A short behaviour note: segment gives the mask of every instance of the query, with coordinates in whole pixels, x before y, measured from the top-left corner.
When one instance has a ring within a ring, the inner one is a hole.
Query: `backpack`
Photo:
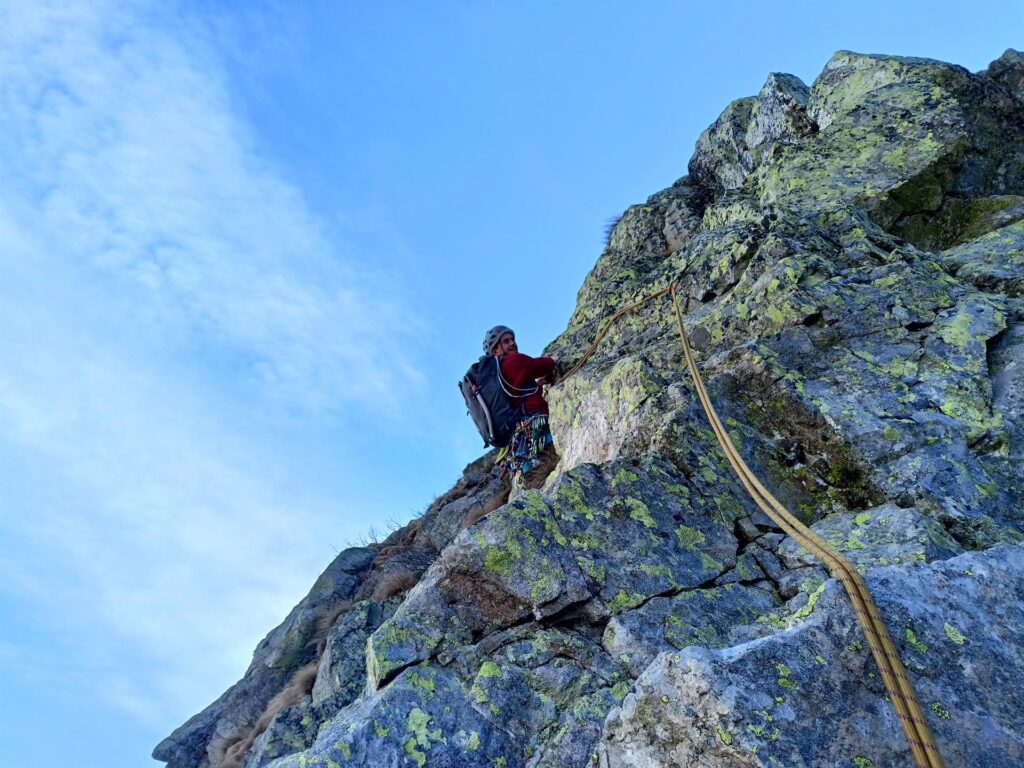
[[[523,414],[522,406],[513,406],[511,398],[523,398],[537,391],[538,387],[523,389],[513,387],[501,374],[499,358],[489,355],[484,355],[472,365],[459,383],[459,388],[465,401],[468,412],[486,445],[501,448],[507,446],[515,429]]]

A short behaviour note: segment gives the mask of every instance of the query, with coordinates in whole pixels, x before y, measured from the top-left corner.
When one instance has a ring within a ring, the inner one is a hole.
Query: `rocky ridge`
[[[1024,54],[1010,50],[979,74],[938,61],[838,52],[810,87],[790,74],[771,74],[758,96],[734,101],[700,137],[686,177],[624,213],[582,289],[567,328],[546,350],[570,363],[619,307],[679,279],[685,289],[685,320],[714,403],[746,461],[790,509],[862,570],[903,659],[948,765],[1016,766],[1024,762],[1024,713],[1012,703],[1024,677],[1024,455]],[[662,298],[623,318],[579,373],[548,391],[559,464],[543,488],[504,504],[504,490],[485,455],[417,520],[381,544],[342,552],[300,604],[258,647],[243,680],[161,743],[153,755],[173,768],[323,766],[706,766],[904,766],[910,752],[840,585],[756,508],[732,476],[685,374],[668,300]]]

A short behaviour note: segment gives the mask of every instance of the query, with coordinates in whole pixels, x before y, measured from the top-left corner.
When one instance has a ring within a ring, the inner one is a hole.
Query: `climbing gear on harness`
[[[540,463],[540,456],[554,443],[548,425],[548,414],[532,414],[518,423],[509,444],[508,459],[505,470],[511,474],[513,485],[521,485],[524,476]]]
[[[458,385],[467,407],[467,411],[484,441],[485,446],[506,447],[517,424],[523,417],[522,406],[513,405],[513,401],[527,397],[538,391],[539,386],[520,388],[513,386],[501,373],[500,358],[485,354],[471,366]]]
[[[485,355],[490,355],[492,350],[504,333],[511,333],[514,339],[515,333],[509,328],[503,325],[499,325],[492,328],[486,332],[483,342],[483,351]]]
[[[831,573],[843,584],[880,672],[887,691],[910,747],[917,768],[944,768],[944,763],[901,660],[867,587],[859,572],[841,555],[793,515],[765,488],[734,447],[711,402],[695,362],[684,325],[678,295],[679,283],[674,281],[667,286],[617,311],[608,321],[591,346],[565,376],[578,372],[617,319],[628,312],[666,293],[671,294],[677,327],[687,367],[700,402],[722,449],[735,474],[755,503],[792,538],[826,564]]]

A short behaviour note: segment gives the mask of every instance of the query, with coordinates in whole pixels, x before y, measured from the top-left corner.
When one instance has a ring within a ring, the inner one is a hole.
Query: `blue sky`
[[[564,328],[583,278],[601,251],[605,221],[683,175],[697,135],[731,99],[756,93],[770,71],[792,72],[810,83],[836,49],[928,56],[980,69],[1009,46],[1024,44],[1024,5],[1019,2],[791,3],[618,3],[362,2],[253,3],[8,0],[0,4],[0,627],[0,768],[25,765],[55,751],[81,768],[144,766],[155,743],[240,677],[258,640],[282,619],[339,549],[419,513],[481,450],[454,386],[493,323],[515,326],[522,350],[535,353]]]

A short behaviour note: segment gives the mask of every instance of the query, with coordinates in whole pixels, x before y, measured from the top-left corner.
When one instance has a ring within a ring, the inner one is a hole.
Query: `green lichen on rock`
[[[481,667],[479,673],[479,677],[501,677],[501,671],[497,664],[491,661],[485,661]]]
[[[733,743],[733,739],[732,735],[723,725],[719,724],[716,730],[719,740],[724,744],[728,746]]]
[[[904,634],[905,638],[908,644],[921,654],[924,654],[928,652],[928,645],[919,640],[915,632],[911,627],[906,627]]]
[[[779,675],[777,682],[778,685],[789,690],[795,690],[799,687],[797,682],[791,677],[792,671],[788,666],[782,663],[775,664]]]
[[[624,589],[620,589],[618,592],[607,605],[609,612],[613,614],[635,607],[643,602],[644,596],[638,593],[630,594]]]
[[[676,526],[675,534],[681,545],[688,550],[693,551],[706,541],[704,533],[684,525]]]
[[[425,765],[427,758],[426,753],[422,750],[429,750],[433,744],[438,743],[447,744],[447,738],[443,736],[440,728],[428,729],[432,717],[419,708],[414,708],[409,712],[406,722],[406,731],[412,735],[405,743],[404,747],[405,751],[417,764],[421,768]]]
[[[967,642],[965,636],[955,627],[946,621],[943,626],[944,632],[948,639],[957,645],[963,645]]]
[[[1024,678],[1017,593],[1021,566],[1016,543],[1021,533],[1024,325],[1024,56],[1010,51],[983,74],[923,59],[838,52],[810,88],[792,76],[774,72],[757,95],[733,102],[700,138],[687,177],[624,212],[582,289],[567,328],[546,350],[571,365],[618,309],[678,280],[682,314],[712,401],[727,425],[727,437],[777,499],[848,559],[877,594],[913,681],[927,676],[926,714],[952,765],[969,761],[1006,768],[1023,746],[1021,713],[985,686],[965,686],[964,668],[983,679]],[[246,761],[275,766],[405,765],[584,766],[595,752],[610,765],[625,763],[616,749],[647,750],[687,764],[706,759],[708,747],[738,764],[899,765],[909,759],[845,596],[823,567],[756,508],[724,457],[682,363],[671,299],[663,295],[620,317],[580,371],[548,388],[551,423],[561,461],[544,486],[502,505],[463,531],[467,513],[496,498],[501,485],[484,459],[413,526],[326,573],[297,612],[265,642],[243,684],[160,747],[159,755],[184,766],[208,748],[210,735],[243,731],[296,669],[315,660],[320,642],[352,663],[326,658],[310,698],[281,712]],[[419,585],[383,604],[371,599],[376,585],[401,562],[414,563]],[[326,640],[313,643],[316,624],[340,599],[368,607],[351,607]]]
[[[809,595],[806,604],[791,615],[795,619],[803,619],[809,616],[823,593],[826,585],[823,583]]]
[[[656,528],[657,524],[651,515],[649,508],[640,499],[630,498],[624,501],[629,510],[630,518],[640,523],[648,528]]]
[[[396,670],[406,666],[406,661],[402,654],[402,650],[411,644],[420,647],[431,648],[437,645],[438,638],[408,625],[403,625],[396,622],[388,622],[372,635],[367,645],[367,673],[371,681],[380,682]]]

